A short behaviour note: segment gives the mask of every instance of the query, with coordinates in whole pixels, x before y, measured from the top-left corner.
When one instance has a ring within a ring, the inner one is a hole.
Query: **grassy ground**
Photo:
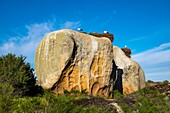
[[[45,92],[44,95],[33,97],[14,98],[7,96],[9,97],[2,96],[1,94],[0,105],[0,113],[111,113],[109,112],[115,113],[113,107],[109,105],[109,101],[105,100],[104,98],[100,98],[88,96],[84,94],[78,93],[66,94],[57,96],[49,92]]]
[[[161,82],[163,83],[147,83],[147,87],[132,94],[126,96],[120,99],[121,98],[116,99],[116,101],[122,108],[126,113],[130,113],[134,112],[139,113],[170,113],[170,85],[169,83],[165,83]]]
[[[170,84],[166,82],[166,83],[161,82],[163,83],[148,83],[146,88],[145,88],[134,93],[129,95],[123,95],[116,91],[114,93],[114,100],[108,100],[104,98],[101,98],[89,96],[84,93],[81,93],[77,91],[71,92],[73,93],[65,92],[67,94],[56,96],[49,92],[46,92],[42,95],[37,96],[33,97],[14,98],[9,95],[0,95],[0,113],[115,113],[117,112],[115,108],[111,103],[116,102],[122,108],[125,113],[133,113],[131,112],[138,113],[169,113],[170,107]]]

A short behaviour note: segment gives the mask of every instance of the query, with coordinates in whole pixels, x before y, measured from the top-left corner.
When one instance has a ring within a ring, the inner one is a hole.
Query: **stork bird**
[[[76,29],[80,32],[84,30],[82,28],[78,28]]]
[[[125,45],[125,48],[127,48],[127,45]]]
[[[107,31],[105,31],[103,32],[108,34],[110,32]]]

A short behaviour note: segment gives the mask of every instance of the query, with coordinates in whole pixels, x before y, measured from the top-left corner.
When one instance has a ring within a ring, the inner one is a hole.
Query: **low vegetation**
[[[11,93],[11,95],[20,97],[25,96],[33,96],[37,94],[35,93],[39,93],[40,88],[37,86],[36,85],[36,79],[33,72],[34,72],[34,69],[30,67],[30,64],[25,62],[26,57],[22,56],[17,57],[16,55],[12,54],[8,54],[5,56],[1,56],[0,59],[0,89],[5,89],[2,91],[0,90],[0,93],[4,94],[9,93]]]
[[[162,82],[161,83],[157,83],[153,86],[149,86],[136,92],[132,94],[128,95],[125,97],[121,99],[116,99],[116,101],[122,108],[125,112],[126,113],[130,113],[134,112],[141,113],[169,113],[170,107],[170,84]],[[151,83],[153,83],[152,81]]]
[[[0,113],[117,113],[116,108],[110,103],[116,102],[122,109],[126,113],[133,113],[131,112],[140,113],[169,113],[170,105],[170,83],[166,80],[160,83],[156,83],[152,81],[147,81],[147,87],[132,94],[128,95],[123,95],[117,91],[113,92],[114,96],[114,100],[109,100],[104,98],[94,97],[87,95],[86,91],[80,92],[76,90],[69,91],[65,90],[63,95],[55,95],[49,91],[43,91],[42,88],[36,85],[36,79],[34,75],[34,71],[30,66],[30,64],[25,62],[25,57],[21,56],[18,57],[12,54],[8,54],[8,55],[0,57]]]
[[[39,96],[30,97],[26,97],[20,98],[22,97],[14,98],[13,98],[9,96],[8,99],[6,97],[6,101],[2,100],[0,100],[1,101],[0,108],[0,112],[3,113],[11,113],[9,112],[16,113],[100,113],[98,112],[108,113],[112,112],[112,111],[103,106],[103,107],[100,105],[100,109],[97,108],[94,103],[92,104],[90,104],[91,101],[96,100],[98,101],[99,99],[98,98],[92,99],[94,97],[87,96],[79,93],[79,94],[76,93],[75,95],[71,94],[57,95],[52,94],[51,92],[45,91],[43,95]],[[85,98],[86,104],[88,99],[89,99],[88,107],[85,105],[81,104],[82,101],[83,103]],[[103,102],[105,100],[106,103],[107,101],[104,99],[100,100],[100,102]],[[99,104],[101,103],[97,103]]]

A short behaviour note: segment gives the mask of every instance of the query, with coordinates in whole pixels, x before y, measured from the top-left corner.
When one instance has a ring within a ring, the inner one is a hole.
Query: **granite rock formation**
[[[134,61],[130,58],[126,56],[124,52],[119,48],[117,46],[113,46],[114,57],[113,57],[116,67],[116,73],[117,71],[115,78],[116,78],[115,81],[116,82],[116,81],[118,78],[122,78],[123,79],[118,81],[121,81],[114,84],[116,85],[115,86],[115,87],[121,83],[120,82],[123,82],[122,83],[122,87],[123,93],[128,94],[132,93],[136,91],[145,87],[145,76],[144,72],[138,63]],[[120,87],[117,88],[120,89]]]
[[[36,69],[36,74],[38,78],[39,84],[45,89],[50,89],[54,91],[52,92],[59,93],[63,93],[65,89],[69,91],[73,90],[77,90],[81,91],[86,90],[89,94],[96,95],[102,95],[109,96],[112,90],[113,84],[110,84],[110,76],[112,72],[112,62],[113,52],[112,45],[111,41],[107,38],[99,38],[89,35],[65,29],[66,30],[61,30],[52,32],[45,36],[40,43],[36,51],[35,65]]]
[[[112,43],[109,38],[104,37],[100,38],[90,35],[83,33],[78,32],[71,30],[64,29],[64,30],[55,31],[48,34],[43,38],[38,46],[36,51],[35,64],[36,74],[38,79],[38,83],[45,89],[51,89],[55,93],[60,94],[64,93],[64,90],[70,91],[73,90],[85,91],[92,95],[97,95],[101,96],[103,95],[108,97],[112,96],[112,91],[118,86],[122,87],[122,92],[127,93],[131,93],[140,89],[145,86],[145,78],[144,73],[141,67],[134,61],[126,56],[123,51],[119,48],[111,45]]]

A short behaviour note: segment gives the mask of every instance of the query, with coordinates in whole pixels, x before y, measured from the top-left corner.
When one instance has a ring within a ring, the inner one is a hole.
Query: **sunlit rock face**
[[[36,73],[38,80],[39,84],[45,89],[50,89],[54,91],[52,92],[59,93],[63,93],[65,89],[69,91],[73,90],[77,90],[81,91],[86,90],[89,94],[94,95],[99,95],[110,96],[114,85],[110,81],[112,73],[113,66],[112,62],[113,58],[113,49],[111,41],[107,38],[98,38],[94,36],[88,35],[86,34],[64,29],[64,30],[55,31],[48,34],[44,37],[38,46],[36,52],[35,63]]]
[[[138,63],[132,60],[132,59],[125,55],[125,53],[119,48],[115,46],[113,46],[113,57],[116,67],[116,71],[117,71],[115,75],[116,75],[115,78],[116,78],[115,81],[121,76],[122,80],[123,81],[118,82],[114,85],[118,85],[121,84],[121,82],[122,82],[122,88],[124,94],[129,94],[134,92],[145,87],[145,76],[144,72]]]

